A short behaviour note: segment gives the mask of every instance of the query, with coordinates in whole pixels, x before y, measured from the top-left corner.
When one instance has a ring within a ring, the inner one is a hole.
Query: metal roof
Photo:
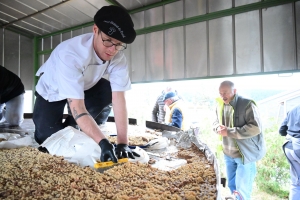
[[[29,37],[39,36],[62,30],[87,23],[92,22],[94,14],[103,6],[112,5],[118,5],[129,11],[151,5],[156,3],[167,2],[162,0],[112,0],[108,1],[102,0],[0,0],[0,27],[22,34]]]

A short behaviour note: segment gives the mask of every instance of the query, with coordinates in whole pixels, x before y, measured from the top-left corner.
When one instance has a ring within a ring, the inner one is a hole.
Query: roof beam
[[[44,9],[31,14],[18,19],[1,25],[0,28],[7,28],[7,27],[12,25],[17,22],[28,18],[43,12],[47,10],[51,9],[65,3],[71,1],[69,0],[62,0],[62,2],[55,4]]]

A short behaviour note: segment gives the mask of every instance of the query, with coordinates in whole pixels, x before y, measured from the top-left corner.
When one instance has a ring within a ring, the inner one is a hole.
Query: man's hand
[[[106,161],[110,158],[115,164],[116,162],[117,164],[118,160],[115,154],[115,149],[113,145],[106,139],[102,139],[99,143],[99,145],[101,149],[101,154],[100,158],[101,162],[105,162]]]
[[[127,144],[119,144],[115,146],[117,147],[116,148],[115,150],[116,154],[119,159],[124,158],[128,158],[128,157],[132,159],[135,159],[135,155],[136,157],[140,157],[140,155],[135,152],[132,152],[132,151],[128,146]]]
[[[220,125],[217,129],[217,133],[223,136],[227,136],[227,127],[223,125]]]

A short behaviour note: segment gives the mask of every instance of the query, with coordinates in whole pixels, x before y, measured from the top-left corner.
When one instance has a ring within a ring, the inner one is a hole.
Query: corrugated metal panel
[[[50,0],[52,1],[46,0],[37,0],[39,1],[46,5],[46,6],[50,6],[56,4],[57,4],[63,1],[64,0]]]
[[[55,48],[60,42],[61,44],[61,34],[59,34],[52,37],[52,48]]]
[[[25,90],[32,90],[33,88],[33,79],[34,75],[33,66],[33,40],[23,36],[20,36],[20,77],[25,87]]]
[[[22,20],[23,21],[19,21],[13,24],[19,27],[22,27],[22,29],[26,30],[36,35],[41,35],[46,34],[51,32],[49,31],[44,30],[46,29],[42,29],[38,26],[34,26],[36,25],[29,24]]]
[[[63,41],[67,40],[71,38],[71,32],[65,32],[67,33],[63,33],[62,36],[62,41]]]
[[[52,10],[48,10],[42,13],[47,16],[53,20],[59,22],[65,26],[65,27],[69,27],[74,26],[79,24],[80,23],[76,20],[68,17],[66,15],[56,11],[57,10],[51,9]]]
[[[85,14],[71,6],[66,3],[67,4],[63,4],[55,8],[58,12],[62,13],[72,19],[77,21],[78,23],[82,23],[91,21],[91,18]]]
[[[26,13],[22,11],[18,11],[15,7],[19,7],[23,5],[22,4],[16,3],[17,4],[15,5],[6,5],[8,4],[15,3],[15,2],[9,0],[5,0],[0,2],[0,11],[7,14],[8,15],[13,16],[13,17],[18,19],[19,18],[26,16]],[[18,5],[20,6],[17,6]]]
[[[33,17],[37,19],[38,19],[43,22],[47,24],[49,26],[56,27],[58,29],[64,29],[69,27],[67,25],[62,23],[58,20],[53,18],[50,16],[43,13],[40,14],[38,14]]]
[[[3,12],[0,6],[0,20],[4,22],[5,23],[9,23],[7,22],[11,21],[18,19],[10,15],[8,15],[4,13]]]
[[[235,5],[236,7],[249,4],[253,3],[260,2],[260,0],[235,0]]]
[[[3,60],[3,58],[4,54],[3,56],[4,51],[3,53],[4,45],[3,39],[4,35],[4,29],[0,29],[0,65],[4,65]]]
[[[135,40],[131,45],[131,55],[132,73],[132,81],[135,82],[139,82],[144,81],[146,80],[146,76],[145,57],[145,35],[138,35]]]
[[[144,24],[145,19],[144,18],[145,12],[140,12],[136,13],[132,15],[131,16],[134,24],[134,28],[135,30],[144,28],[145,26],[145,22]]]
[[[265,72],[277,71],[282,70],[289,70],[294,69],[294,66],[296,66],[295,59],[296,49],[295,45],[296,43],[294,33],[295,33],[294,26],[294,22],[292,8],[292,3],[284,5],[273,7],[267,9],[263,9],[262,13],[263,23],[263,44],[264,66]]]
[[[209,3],[209,13],[218,11],[227,9],[232,8],[232,0],[210,0],[208,1]]]
[[[259,10],[250,12],[239,14],[235,16],[236,48],[236,70],[237,74],[254,73],[261,72],[261,52],[260,45]]]
[[[160,0],[130,0],[132,1],[124,0],[118,0],[119,3],[128,10],[130,10],[144,6],[158,2],[162,1]]]
[[[41,21],[38,19],[34,17],[32,17],[22,20],[23,22],[28,24],[40,30],[37,30],[38,33],[43,34],[52,33],[50,32],[58,31],[59,29],[55,27],[50,25],[43,21]],[[18,25],[18,22],[17,23]]]
[[[233,53],[232,30],[232,16],[220,18],[213,20],[209,21],[209,60],[210,72],[210,76],[231,75],[234,73],[233,68]]]
[[[35,12],[46,8],[49,6],[53,5],[58,2],[56,1],[47,1],[46,5],[43,1],[31,0],[17,0],[19,1],[15,0],[15,1],[13,0],[9,0],[7,1],[11,1],[14,5],[16,1],[25,5],[25,6],[29,7],[33,10],[35,10]]]
[[[83,13],[88,16],[89,16],[92,20],[95,14],[98,10],[98,8],[92,5],[85,1],[81,0],[73,0],[71,1],[70,1],[66,4],[70,5]]]
[[[185,18],[193,17],[195,16],[202,15],[207,13],[206,8],[207,7],[206,0],[185,0]]]
[[[256,73],[262,69],[267,72],[282,70],[288,70],[296,68],[296,56],[300,61],[300,26],[298,26],[300,19],[300,1],[263,10],[263,30],[259,30],[259,17],[258,10],[252,12],[235,15],[235,30],[232,26],[232,16],[199,23],[152,33],[143,36],[145,40],[143,44],[139,35],[135,42],[124,53],[129,56],[130,64],[138,72],[130,77],[135,81],[153,81],[157,80],[190,78],[208,76],[224,76],[233,74]],[[92,21],[94,16],[98,9],[105,5],[110,5],[106,0],[73,0],[49,10],[18,22],[15,24],[34,34],[42,35]],[[232,2],[236,7],[257,2],[260,0],[187,0],[175,2],[133,14],[132,17],[135,24],[135,29],[140,29],[207,13],[206,7],[211,12],[232,8]],[[63,0],[0,0],[0,21],[7,23],[59,3]],[[39,47],[39,51],[54,48],[62,41],[83,33],[92,32],[92,26],[45,38]],[[119,0],[118,2],[130,10],[137,6],[141,7],[160,1],[156,0]],[[296,4],[296,22],[294,22],[292,5]],[[5,56],[1,54],[2,59],[13,59],[6,56],[10,53],[5,48]],[[50,55],[44,55],[45,59],[41,55],[41,63]],[[264,59],[264,66],[260,66],[260,59]],[[264,58],[260,57],[260,51],[264,53]],[[233,38],[235,41],[236,49],[233,48]],[[296,43],[298,47],[298,54],[296,55]],[[207,28],[205,24],[209,24],[209,31]],[[16,62],[22,62],[19,57]],[[234,58],[237,63],[234,67]],[[263,37],[259,34],[263,31]],[[232,30],[236,31],[234,36]],[[260,41],[261,36],[264,40]],[[260,46],[264,47],[262,51]]]
[[[72,37],[75,37],[79,35],[83,34],[83,29],[81,28],[79,29],[73,30],[72,33]]]
[[[165,19],[165,23],[166,23],[183,19],[183,1],[179,1],[175,2],[165,5],[165,9],[164,13]]]
[[[66,25],[62,26],[59,20],[65,21],[65,16],[59,13],[53,9],[50,9],[41,14],[37,14],[33,16],[19,21],[14,23],[13,26],[20,28],[27,32],[34,35],[41,35],[45,34],[62,29],[67,27]],[[35,13],[39,11],[47,8],[52,5],[56,3],[60,3],[62,1],[48,1],[44,2],[40,1],[30,1],[26,0],[24,1],[14,0],[16,1],[8,0],[2,0],[0,3],[0,11],[7,16],[2,16],[5,23],[9,23]],[[74,25],[74,23],[68,21],[69,25]],[[9,19],[8,15],[9,16],[13,16],[13,18]],[[58,20],[54,18],[60,18]],[[71,21],[73,20],[68,20]]]
[[[207,76],[207,33],[206,22],[202,22],[200,23],[194,24],[186,26],[186,59],[186,78],[202,77]]]
[[[155,7],[157,8],[153,8],[145,11],[145,27],[153,26],[158,25],[163,23],[163,7]]]
[[[43,37],[38,43],[38,51],[42,51],[43,49]]]
[[[297,59],[298,63],[297,64],[299,65],[297,66],[299,70],[300,68],[300,24],[299,26],[300,22],[300,1],[299,1],[295,3],[296,17],[296,28],[297,44]]]
[[[52,45],[52,37],[46,37],[48,38],[44,38],[43,43],[43,50],[47,50],[51,49]]]
[[[93,26],[90,26],[83,28],[83,33],[89,33],[93,32]]]
[[[184,78],[184,70],[185,66],[184,59],[185,61],[184,54],[184,40],[183,27],[177,27],[171,29],[165,30],[165,70],[164,79],[180,79]]]
[[[104,1],[94,0],[84,0],[89,3],[95,7],[99,9],[104,6],[107,6],[112,4],[108,3],[108,1]]]
[[[147,77],[147,81],[163,80],[164,76],[164,32],[162,31],[157,31],[159,32],[155,32],[147,34],[146,35],[146,59]]]
[[[19,1],[9,0],[1,0],[0,5],[2,7],[6,7],[13,8],[14,11],[18,11],[21,14],[25,16],[33,13],[34,12],[36,11],[31,8],[23,4]]]
[[[5,30],[4,51],[4,67],[5,67],[16,74],[19,75],[19,34],[6,30]]]
[[[134,1],[122,0],[118,0],[119,3],[124,7],[130,10],[133,9],[143,6],[142,2],[144,2],[143,0],[141,1]]]
[[[44,55],[39,55],[38,61],[39,59],[38,63],[39,61],[39,66],[38,64],[39,67],[42,66],[43,62],[44,64]]]

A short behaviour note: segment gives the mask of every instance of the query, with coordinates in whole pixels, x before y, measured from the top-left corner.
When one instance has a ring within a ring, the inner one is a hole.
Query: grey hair
[[[220,87],[224,86],[228,86],[233,89],[235,89],[235,86],[233,82],[226,80],[227,81],[223,81],[220,85]]]

